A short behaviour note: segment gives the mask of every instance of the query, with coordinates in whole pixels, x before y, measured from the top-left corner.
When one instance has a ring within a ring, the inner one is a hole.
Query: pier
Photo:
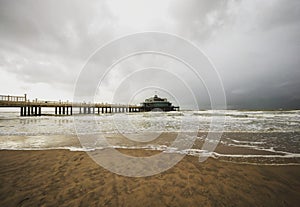
[[[44,101],[36,99],[30,101],[25,93],[24,96],[20,96],[0,95],[0,107],[16,107],[20,108],[20,116],[39,116],[44,115],[41,110],[44,108],[54,108],[54,115],[73,115],[76,108],[77,114],[88,114],[121,113],[142,112],[142,106],[132,105],[111,104],[103,103],[84,103],[86,102],[77,103],[66,101]]]

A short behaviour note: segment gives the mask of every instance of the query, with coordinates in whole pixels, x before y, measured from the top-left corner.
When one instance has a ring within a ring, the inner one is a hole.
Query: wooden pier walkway
[[[101,103],[86,103],[84,102],[80,103],[76,103],[65,101],[67,102],[59,101],[44,101],[35,99],[31,101],[27,99],[27,95],[25,93],[24,96],[20,96],[0,95],[0,107],[20,107],[20,116],[38,116],[45,115],[42,112],[42,108],[54,108],[55,115],[74,115],[74,109],[76,108],[79,114],[83,114],[118,113],[138,112],[142,111],[142,107],[135,105],[124,105]]]

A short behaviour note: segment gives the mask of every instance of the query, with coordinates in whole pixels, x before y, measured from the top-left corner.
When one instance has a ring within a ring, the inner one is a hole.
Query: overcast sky
[[[300,0],[227,0],[148,0],[66,1],[0,0],[0,94],[20,95],[27,93],[30,99],[38,98],[46,100],[73,99],[74,90],[77,79],[90,56],[99,48],[108,42],[120,37],[138,32],[149,31],[156,31],[174,34],[183,37],[199,47],[209,58],[216,68],[223,82],[228,108],[300,108]],[[153,69],[151,74],[138,72],[131,76],[126,76],[131,72],[127,68],[164,67],[174,68],[174,71],[187,70],[180,63],[174,64],[162,57],[147,56],[142,55],[125,61],[116,66],[104,81],[106,93],[101,92],[97,100],[106,102],[118,90],[130,91],[131,95],[128,99],[141,99],[153,94],[154,90],[158,90],[161,95],[172,99],[172,94],[159,89],[165,87],[182,87],[178,82],[178,77],[167,74],[164,70]],[[203,91],[203,84],[196,82],[188,82],[189,87],[200,92],[196,96],[201,108],[207,108],[209,102],[207,92]],[[184,90],[178,90],[175,98],[179,104],[183,98],[186,108],[192,100],[188,99]],[[151,76],[154,81],[150,84],[144,79]],[[135,85],[128,85],[128,81],[136,83]],[[139,92],[137,87],[146,89]],[[127,82],[119,82],[127,77]],[[122,98],[116,99],[121,102]],[[167,67],[166,62],[170,63]]]

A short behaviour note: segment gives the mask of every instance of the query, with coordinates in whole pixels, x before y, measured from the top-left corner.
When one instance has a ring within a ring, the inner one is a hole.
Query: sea
[[[225,161],[254,164],[283,165],[300,165],[300,110],[257,111],[237,110],[214,110],[192,111],[121,113],[116,113],[64,116],[52,116],[53,112],[43,111],[44,115],[40,116],[29,116],[23,117],[19,116],[19,111],[7,109],[0,110],[0,150],[42,150],[65,149],[72,151],[89,151],[107,148],[126,148],[130,149],[141,148],[147,150],[159,150],[165,152],[178,153],[199,156],[205,154],[210,157]],[[171,144],[179,133],[182,143],[192,143],[176,148]],[[205,142],[214,143],[210,150],[203,149],[199,143]],[[208,133],[216,133],[220,136],[210,141]],[[87,137],[94,137],[90,143],[86,144]],[[218,150],[217,146],[222,146],[222,150]]]

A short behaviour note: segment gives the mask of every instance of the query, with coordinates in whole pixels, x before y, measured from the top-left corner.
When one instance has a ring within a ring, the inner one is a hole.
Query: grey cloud
[[[191,0],[185,7],[180,3],[174,5],[176,11],[185,10],[181,13],[172,11],[176,17],[178,26],[177,30],[184,36],[190,39],[204,49],[213,62],[217,67],[223,81],[229,107],[240,108],[299,108],[300,104],[299,99],[300,93],[298,89],[300,86],[300,59],[298,58],[300,51],[300,5],[299,1],[284,1],[280,0],[264,1],[251,1],[247,0],[233,1],[201,1],[195,1]],[[209,23],[209,18],[210,14],[215,16],[214,24]]]
[[[150,22],[149,30],[155,29],[159,31],[175,33],[191,41],[202,49],[210,58],[216,66],[223,81],[229,108],[299,108],[300,104],[300,58],[300,4],[298,0],[271,0],[267,1],[253,0],[189,0],[185,1],[175,0],[171,1],[165,16],[169,22]],[[13,0],[1,0],[0,5],[0,68],[22,82],[17,84],[32,84],[45,83],[72,93],[76,79],[89,56],[100,46],[113,39],[118,35],[138,31],[133,24],[130,28],[120,24],[117,14],[112,14],[110,6],[106,1],[42,1],[26,0],[21,2]],[[202,108],[209,108],[209,93],[205,88],[204,84],[193,80],[185,73],[186,69],[180,66],[174,66],[173,71],[186,79],[198,98]],[[119,76],[123,77],[130,73],[134,65],[148,66],[153,65],[164,67],[168,61],[160,61],[150,56],[135,58],[132,63],[121,65]],[[102,82],[108,91],[118,84],[117,79],[113,75]],[[96,77],[88,77],[82,81],[85,86],[82,90],[82,96],[92,87],[89,83],[97,83]],[[94,64],[95,71],[107,69],[106,60],[100,60],[92,59],[90,64]],[[128,86],[128,90],[132,90],[143,85],[143,78],[136,76],[135,83],[131,82]],[[120,46],[119,51],[109,51],[113,54],[126,49]],[[212,77],[207,77],[209,84],[216,80]],[[184,92],[180,92],[180,98],[186,99]],[[164,86],[170,86],[171,81]],[[127,97],[120,97],[121,101]],[[164,82],[158,77],[159,82]],[[3,91],[6,86],[1,86]]]
[[[42,82],[53,85],[65,86],[70,90],[74,86],[67,86],[74,83],[79,72],[85,61],[92,52],[104,42],[111,38],[113,32],[112,27],[114,18],[111,14],[105,2],[91,1],[87,4],[83,5],[81,1],[42,1],[26,0],[21,2],[15,1],[1,1],[0,10],[0,41],[1,49],[0,49],[2,69],[15,74],[20,79],[26,82]]]
[[[289,1],[278,0],[274,1],[271,1],[264,4],[262,4],[262,6],[267,7],[269,7],[259,13],[258,20],[256,21],[260,22],[260,25],[262,29],[270,29],[275,28],[278,26],[280,27],[284,25],[289,25],[287,26],[294,25],[299,26],[300,12],[300,2],[298,1]]]
[[[170,13],[175,20],[175,24],[177,25],[177,32],[188,38],[196,39],[201,40],[205,40],[211,36],[218,28],[222,27],[227,18],[226,13],[228,5],[228,1],[218,0],[214,1],[198,0],[193,0],[181,1],[179,0],[175,2],[177,3],[173,3],[170,9]]]
[[[101,38],[105,37],[106,33],[110,34],[111,30],[105,30],[105,27],[109,28],[114,18],[111,14],[104,1],[103,2],[95,1],[90,1],[89,4],[82,5],[80,1],[33,1],[24,1],[20,3],[17,1],[1,1],[0,19],[1,23],[1,36],[7,41],[15,42],[21,45],[25,45],[31,49],[35,49],[41,52],[65,52],[65,55],[72,54],[81,54],[82,50],[91,45],[97,43],[95,38]],[[97,28],[93,26],[97,24]]]

